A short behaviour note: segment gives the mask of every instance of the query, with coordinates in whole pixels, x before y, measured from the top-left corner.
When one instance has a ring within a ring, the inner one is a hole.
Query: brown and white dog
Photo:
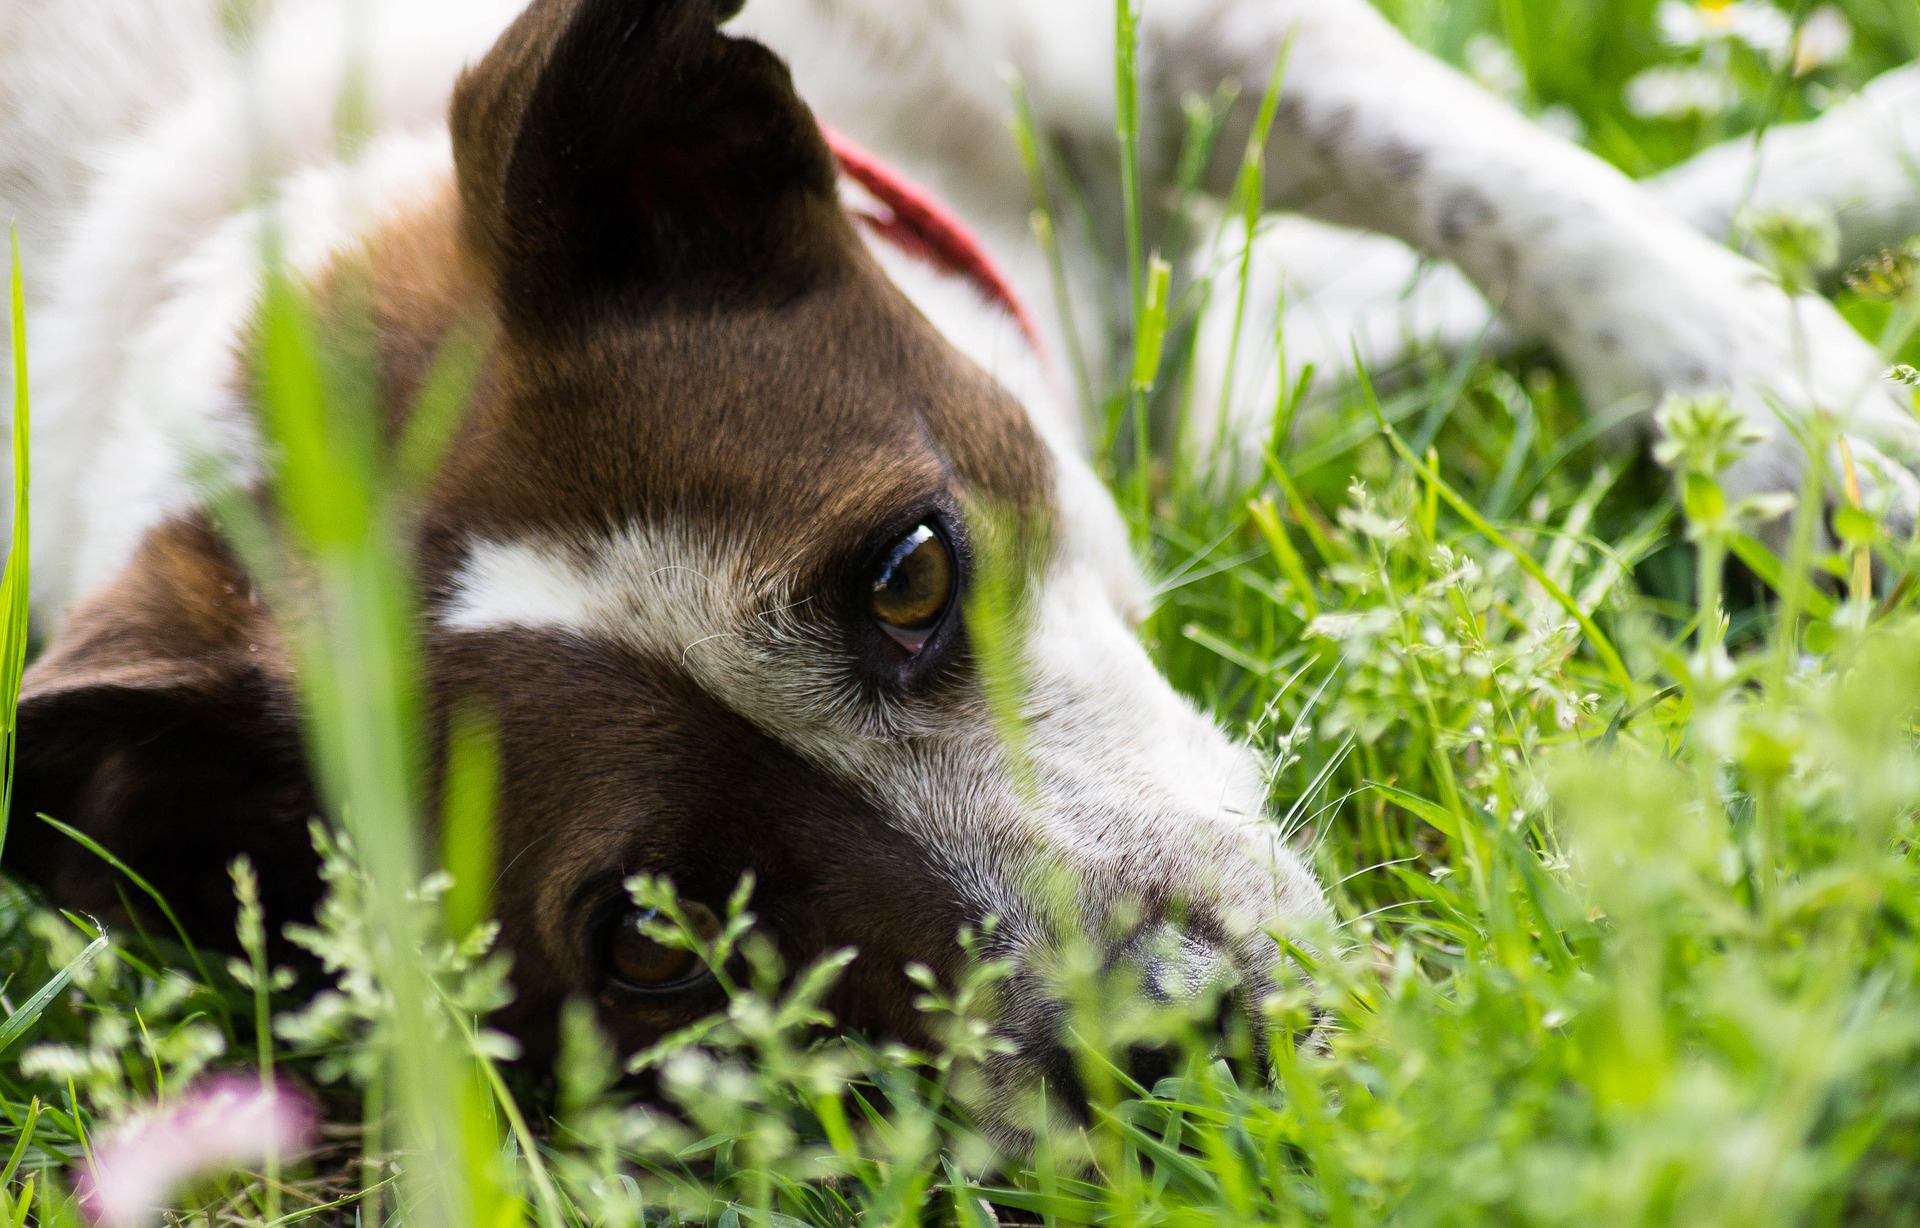
[[[478,697],[498,713],[505,756],[498,907],[515,960],[520,1026],[536,1039],[564,996],[591,996],[623,1043],[637,1046],[713,1004],[711,983],[653,958],[631,933],[621,881],[647,872],[714,906],[751,869],[757,914],[793,965],[844,945],[861,952],[835,1005],[845,1024],[918,1037],[907,963],[958,973],[958,931],[991,915],[1017,972],[1006,1004],[1009,1085],[1057,1060],[1056,1005],[1040,972],[1065,935],[1041,899],[1049,866],[1070,869],[1083,929],[1167,992],[1232,974],[1258,984],[1277,955],[1268,931],[1321,922],[1322,893],[1268,819],[1261,765],[1159,678],[1132,632],[1146,600],[1117,511],[1079,450],[1077,425],[1027,328],[952,233],[854,224],[814,112],[942,194],[1031,301],[1046,296],[1047,271],[1027,236],[1028,182],[1004,127],[1006,65],[1021,72],[1042,128],[1089,174],[1108,162],[1113,109],[1107,0],[951,5],[935,0],[760,0],[727,32],[737,4],[700,0],[285,0],[269,8],[248,56],[230,54],[215,0],[0,0],[0,187],[30,239],[37,377],[36,603],[50,640],[22,700],[23,804],[77,823],[151,880],[203,934],[230,927],[226,863],[243,851],[264,871],[280,918],[308,910],[315,896],[305,824],[314,807],[280,635],[203,511],[188,459],[211,452],[259,474],[246,356],[267,210],[292,264],[322,292],[353,268],[371,273],[383,398],[407,407],[450,330],[477,326],[489,350],[467,417],[417,519],[433,684],[442,705]],[[1454,262],[1521,332],[1545,337],[1599,400],[1718,385],[1763,416],[1775,404],[1843,407],[1888,498],[1910,501],[1909,457],[1913,422],[1875,381],[1875,357],[1823,303],[1798,303],[1590,157],[1544,134],[1404,43],[1359,0],[1149,0],[1143,27],[1147,183],[1170,183],[1182,96],[1240,80],[1239,132],[1283,47],[1292,57],[1268,154],[1271,203],[1382,230]],[[1009,510],[1043,548],[1030,576],[1029,795],[1007,772],[964,624],[984,505]],[[94,857],[23,823],[8,856],[67,904],[110,910],[115,888]],[[360,73],[372,134],[343,162],[334,134],[342,83]],[[1751,482],[1784,482],[1801,461],[1788,442],[1763,454]],[[1067,279],[1081,296],[1112,292],[1112,270],[1075,264]]]

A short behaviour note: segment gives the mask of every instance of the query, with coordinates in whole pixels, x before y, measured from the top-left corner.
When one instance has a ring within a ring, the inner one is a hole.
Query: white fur
[[[63,220],[89,189],[100,145],[117,139],[163,104],[178,97],[202,73],[218,64],[220,53],[215,0],[8,0],[0,5],[0,223],[17,222],[42,253],[61,230]],[[35,262],[27,270],[30,288],[45,288],[48,269]]]
[[[48,293],[30,305],[36,378],[35,596],[40,614],[54,624],[72,600],[115,573],[147,528],[195,498],[184,476],[197,454],[207,450],[245,461],[251,428],[235,410],[240,342],[257,296],[262,219],[247,207],[262,174],[278,239],[297,269],[314,271],[355,240],[384,211],[407,206],[446,182],[451,166],[445,121],[448,94],[458,69],[485,51],[519,6],[514,0],[427,0],[385,6],[358,32],[353,7],[326,0],[290,0],[277,6],[247,60],[216,53],[192,64],[185,92],[152,111],[144,126],[85,155],[97,167],[82,204],[64,223],[65,241],[49,252],[38,234],[28,257],[51,268]],[[337,161],[337,108],[352,66],[363,70],[378,137],[355,166]],[[211,5],[182,3],[175,19],[195,46],[213,40]],[[76,75],[108,97],[117,89],[74,49]]]

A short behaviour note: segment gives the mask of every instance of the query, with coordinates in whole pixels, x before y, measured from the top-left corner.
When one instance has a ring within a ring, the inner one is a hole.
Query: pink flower
[[[100,1228],[142,1228],[159,1223],[169,1197],[190,1180],[259,1164],[273,1154],[290,1158],[312,1145],[317,1127],[317,1110],[301,1092],[279,1085],[264,1089],[257,1078],[229,1073],[215,1077],[168,1103],[160,1104],[119,1125],[99,1139],[93,1151],[93,1166],[76,1183],[81,1202]]]

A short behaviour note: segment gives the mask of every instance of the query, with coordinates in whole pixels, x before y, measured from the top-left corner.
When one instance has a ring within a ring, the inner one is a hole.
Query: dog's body
[[[384,394],[404,406],[450,327],[478,327],[491,350],[472,410],[421,518],[434,682],[443,704],[480,696],[500,713],[506,758],[500,903],[530,1030],[567,993],[596,996],[621,1037],[636,1045],[701,1004],[608,986],[596,929],[625,874],[658,872],[709,898],[756,870],[763,918],[796,961],[848,943],[865,952],[839,1005],[849,1021],[916,1034],[903,963],[957,970],[956,930],[994,914],[1018,967],[1008,1029],[1044,1065],[1055,1014],[1036,970],[1059,936],[1034,876],[1064,862],[1093,932],[1157,983],[1206,980],[1228,964],[1257,982],[1273,955],[1262,928],[1320,917],[1320,891],[1267,823],[1257,763],[1171,692],[1130,634],[1143,594],[1113,505],[1081,455],[1054,333],[1036,346],[981,286],[846,221],[820,139],[769,57],[714,33],[711,2],[539,0],[437,0],[367,4],[285,0],[266,21],[250,61],[229,56],[212,0],[0,0],[0,192],[26,223],[37,373],[36,600],[53,642],[28,683],[23,753],[34,800],[88,828],[218,929],[226,857],[245,849],[283,883],[300,881],[310,800],[278,632],[203,516],[190,467],[208,453],[258,477],[246,349],[259,289],[261,169],[287,260],[323,293],[369,250]],[[1142,27],[1148,229],[1173,173],[1182,95],[1241,82],[1232,152],[1283,48],[1291,59],[1268,151],[1269,202],[1382,231],[1455,263],[1519,333],[1545,338],[1598,400],[1724,386],[1754,409],[1816,401],[1848,413],[1862,441],[1909,454],[1912,420],[1874,382],[1879,363],[1823,302],[1798,304],[1597,161],[1546,136],[1408,46],[1358,0],[1158,0]],[[827,121],[935,190],[972,225],[1030,303],[1049,300],[1048,270],[1029,234],[1030,182],[1005,127],[1008,65],[1024,80],[1040,127],[1084,174],[1112,162],[1111,5],[759,0],[735,23],[789,58],[800,95]],[[1011,510],[1035,538],[1028,708],[1033,797],[1007,773],[952,595],[928,627],[898,621],[876,563],[970,569],[983,505]],[[68,899],[107,901],[91,862],[21,828],[19,856]],[[372,127],[353,162],[340,160],[335,120],[349,65],[363,70]],[[1117,292],[1114,270],[1072,264],[1067,288],[1084,303]],[[1784,442],[1755,462],[1753,483],[1789,481],[1798,455]],[[1889,462],[1873,469],[1896,498],[1913,482]],[[1104,919],[1131,909],[1145,922],[1113,938]]]

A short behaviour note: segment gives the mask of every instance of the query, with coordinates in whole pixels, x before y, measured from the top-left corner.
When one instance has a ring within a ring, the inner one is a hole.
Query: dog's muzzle
[[[1153,1092],[1157,1083],[1178,1074],[1190,1060],[1221,1058],[1237,1071],[1264,1077],[1270,1062],[1270,1043],[1263,1008],[1273,989],[1279,951],[1266,936],[1234,946],[1172,920],[1147,923],[1101,950],[1075,950],[1072,943],[1033,944],[1014,955],[1014,970],[1002,987],[998,1035],[1012,1047],[986,1068],[988,1113],[1001,1125],[1027,1134],[1061,1118],[1085,1125],[1095,1102]]]

